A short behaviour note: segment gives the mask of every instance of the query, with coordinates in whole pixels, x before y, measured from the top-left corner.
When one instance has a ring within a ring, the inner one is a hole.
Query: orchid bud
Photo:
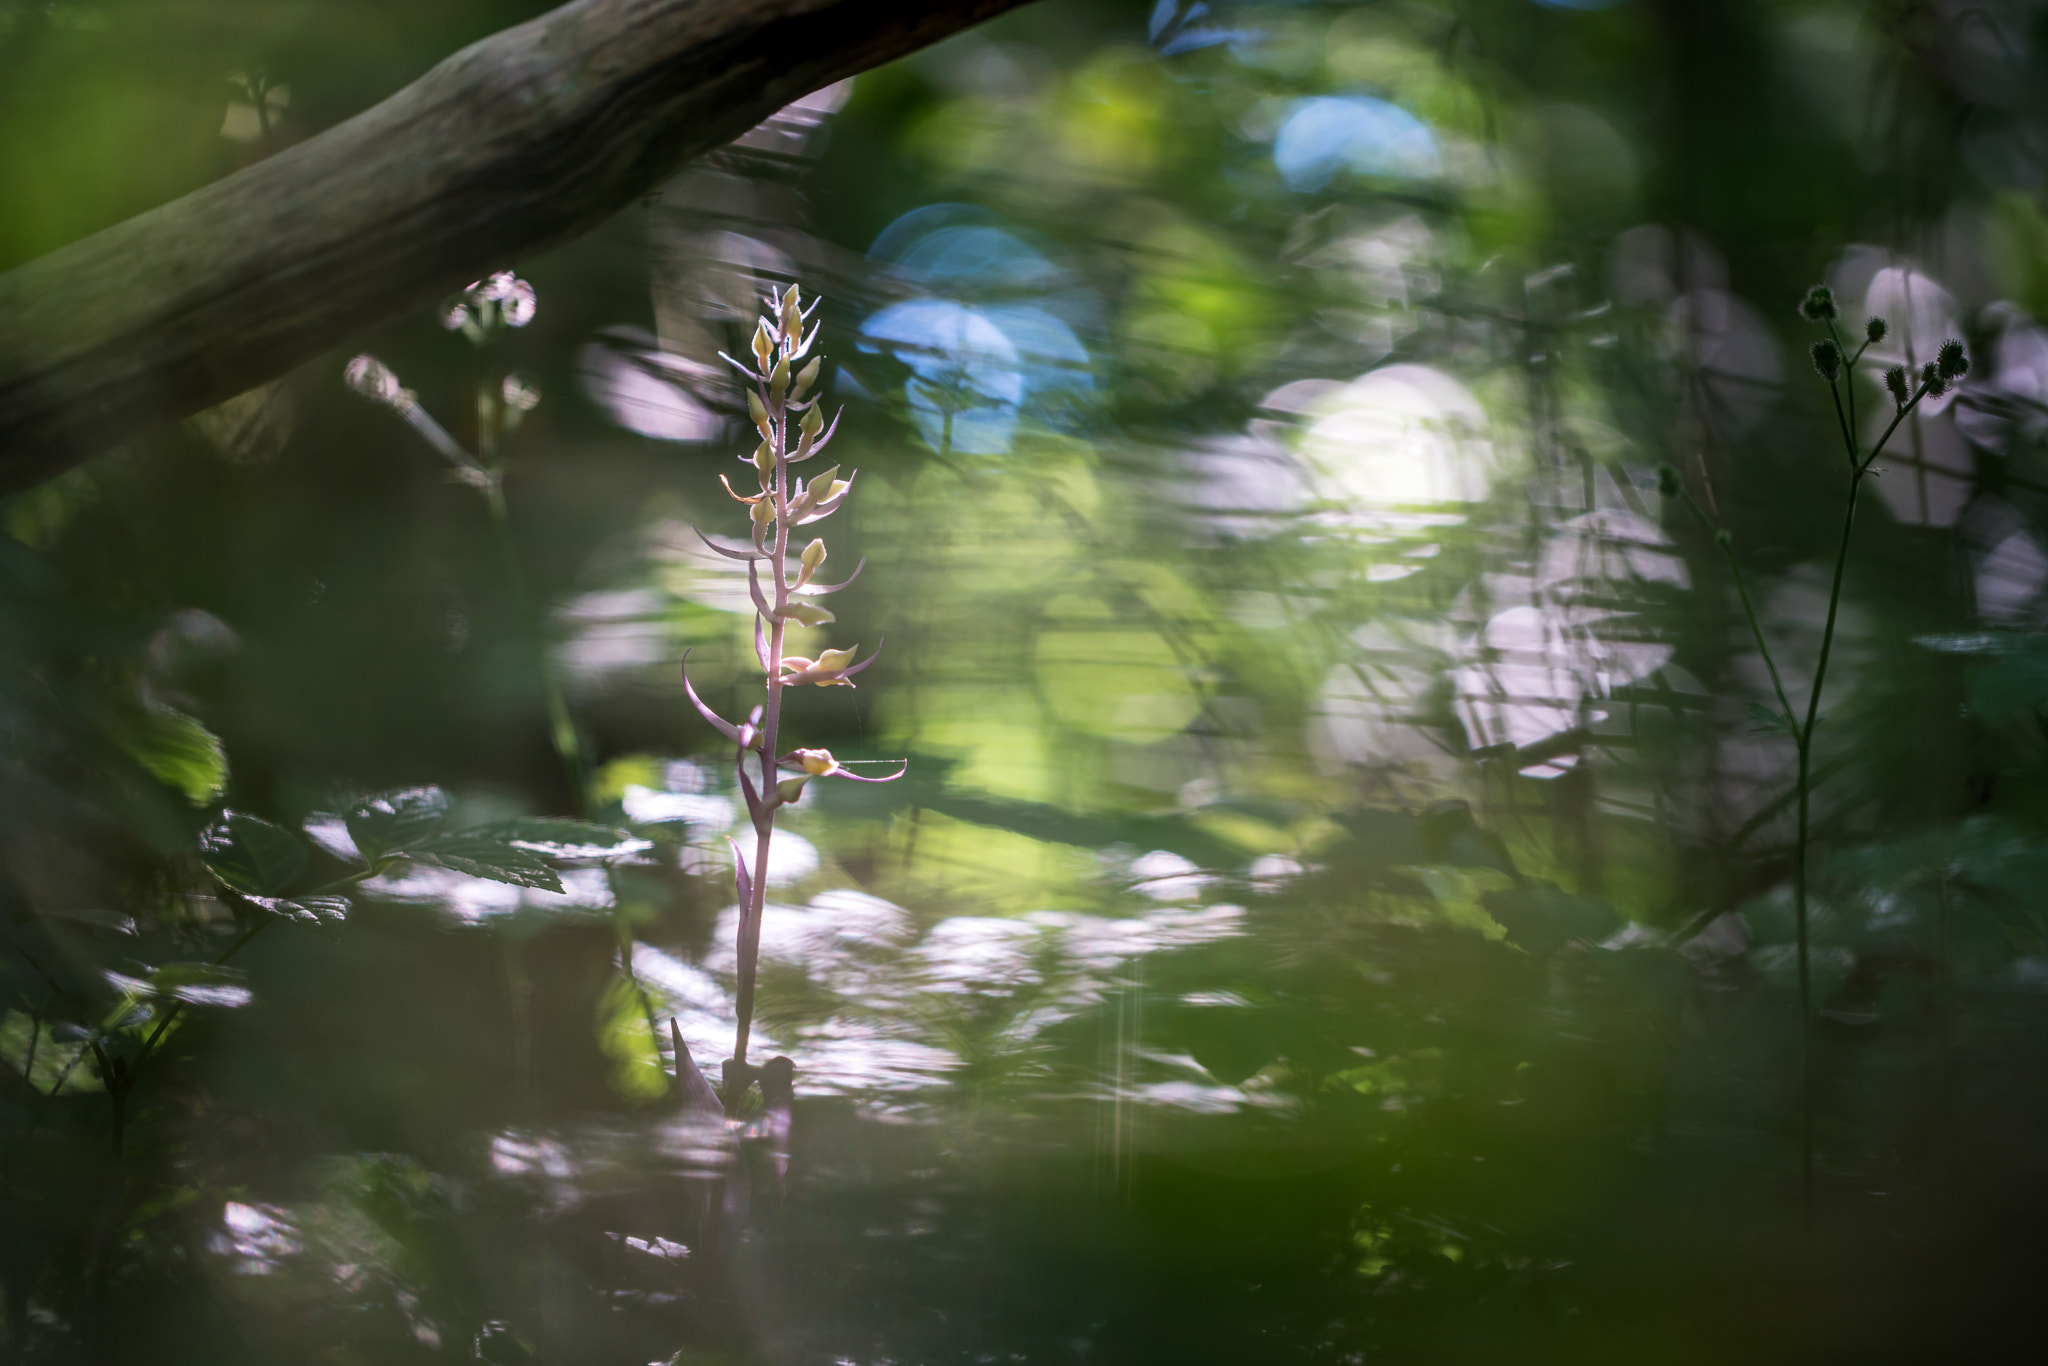
[[[823,357],[815,357],[796,374],[794,394],[800,401],[809,390],[818,376]]]
[[[787,391],[790,379],[789,362],[785,356],[778,359],[770,376],[770,388],[771,398],[779,403]]]
[[[396,409],[403,409],[409,401],[409,396],[394,373],[374,357],[364,354],[353,358],[345,368],[344,377],[349,387],[371,401]]]
[[[816,661],[814,667],[820,670],[843,670],[851,664],[858,649],[858,645],[843,649],[828,649],[822,652]]]
[[[804,549],[801,556],[801,562],[805,572],[814,573],[827,559],[827,547],[821,538],[814,538]]]
[[[771,436],[771,427],[767,411],[757,392],[749,388],[747,392],[748,405],[751,418],[763,437],[767,438]]]
[[[772,523],[774,518],[774,507],[771,500],[764,498],[751,505],[750,516],[755,525],[764,529]]]
[[[777,799],[780,804],[795,804],[800,797],[809,778],[806,776],[786,778],[778,782],[775,790]]]
[[[764,372],[768,369],[773,350],[773,344],[766,320],[757,321],[757,329],[752,340],[752,351],[757,360],[759,369]]]
[[[540,403],[541,392],[537,384],[516,373],[506,375],[501,387],[501,395],[506,407],[516,412],[530,411]]]
[[[802,316],[799,286],[793,283],[784,294],[780,306],[780,323],[785,336],[793,341],[801,326]]]
[[[764,439],[758,446],[752,457],[752,462],[761,475],[764,481],[772,476],[776,463],[774,450],[771,441]]]
[[[794,751],[794,755],[809,776],[824,776],[836,770],[839,766],[835,758],[828,749],[799,749]]]
[[[800,430],[804,436],[815,439],[824,426],[822,415],[815,406],[805,411],[801,421]],[[815,369],[815,362],[807,369]]]

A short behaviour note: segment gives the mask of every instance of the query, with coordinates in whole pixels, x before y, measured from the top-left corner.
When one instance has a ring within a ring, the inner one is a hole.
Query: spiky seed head
[[[1667,499],[1679,496],[1682,486],[1679,473],[1675,467],[1667,464],[1659,467],[1657,476],[1660,494]]]
[[[1955,380],[1966,374],[1971,366],[1962,341],[1950,338],[1942,344],[1937,354],[1936,363],[1938,373],[1943,380]]]
[[[1810,349],[1812,364],[1822,378],[1832,383],[1841,376],[1843,359],[1840,349],[1831,338],[1824,338],[1813,343]]]
[[[1834,320],[1840,313],[1830,288],[1824,285],[1814,285],[1806,293],[1799,306],[1800,314],[1809,321],[1817,322]]]
[[[1888,324],[1884,318],[1873,315],[1867,319],[1865,329],[1866,340],[1872,344],[1880,343],[1888,333]]]
[[[1905,366],[1895,365],[1884,371],[1884,384],[1898,405],[1902,406],[1909,401],[1911,393],[1911,381]]]
[[[1938,397],[1945,393],[1948,387],[1941,375],[1936,362],[1931,361],[1923,365],[1920,374],[1920,381],[1928,397]]]

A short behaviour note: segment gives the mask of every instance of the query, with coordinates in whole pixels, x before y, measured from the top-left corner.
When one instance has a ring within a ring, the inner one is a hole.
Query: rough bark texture
[[[726,143],[792,100],[842,77],[869,69],[1025,2],[1021,0],[580,0],[468,47],[369,111],[231,176],[0,276],[0,494],[39,483],[151,422],[188,416],[274,377],[358,332],[585,231],[657,184],[685,159]]]

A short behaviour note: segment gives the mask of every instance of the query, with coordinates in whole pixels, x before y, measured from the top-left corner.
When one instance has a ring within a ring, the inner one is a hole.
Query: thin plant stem
[[[782,692],[781,673],[786,627],[782,614],[789,604],[786,565],[788,534],[788,472],[786,460],[777,459],[773,497],[777,515],[771,567],[776,614],[769,627],[766,692],[761,729],[761,805],[755,816],[756,846],[749,901],[741,918],[736,1006],[737,1022],[734,1057],[744,1077],[749,1047],[761,924],[765,911],[768,865],[772,847],[776,762]],[[775,414],[772,439],[782,451],[786,435],[786,414]],[[728,1097],[728,1106],[737,1106],[738,1097]]]
[[[1794,876],[1801,1053],[1802,1196],[1806,1222],[1810,1230],[1814,1209],[1814,1020],[1811,997],[1808,869],[1812,744],[1836,627],[1842,586],[1863,471],[1859,465],[1850,477],[1843,525],[1837,552],[1821,646],[1804,723],[1798,733],[1798,797]],[[1853,449],[1849,454],[1853,464],[1857,458]]]
[[[551,743],[562,769],[576,815],[587,814],[587,778],[578,736],[527,585],[514,542],[500,471],[493,467],[482,491],[492,523],[503,574],[532,651],[547,710]]]
[[[1809,1233],[1813,1228],[1815,1200],[1814,1098],[1816,1062],[1815,1018],[1812,999],[1809,879],[1813,743],[1839,616],[1840,602],[1862,480],[1904,420],[1932,390],[1932,381],[1922,378],[1898,404],[1893,418],[1865,455],[1859,448],[1853,410],[1853,368],[1868,348],[1868,341],[1852,356],[1845,355],[1844,377],[1827,379],[1848,466],[1848,487],[1820,647],[1803,723],[1795,714],[1728,535],[1716,525],[1681,482],[1676,487],[1691,512],[1714,537],[1728,565],[1753,636],[1766,665],[1784,720],[1794,739],[1797,756],[1794,898],[1799,1010],[1801,1179],[1803,1217]],[[1839,353],[1840,344],[1831,319],[1827,327]],[[1851,404],[1844,406],[1842,388],[1850,388]]]
[[[1731,573],[1748,623],[1768,671],[1787,726],[1797,733],[1795,713],[1782,682],[1781,676],[1746,585],[1746,579],[1734,554],[1732,540],[1727,540],[1689,492],[1681,487],[1681,492],[1687,506],[1719,546]]]

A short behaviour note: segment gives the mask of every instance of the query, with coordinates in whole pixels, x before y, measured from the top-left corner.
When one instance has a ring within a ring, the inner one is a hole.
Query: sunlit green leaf
[[[204,805],[218,798],[224,789],[229,768],[221,741],[196,719],[166,707],[151,707],[137,710],[116,727],[116,735],[123,748],[153,776],[182,793],[193,805]]]
[[[405,851],[434,834],[446,817],[448,800],[440,788],[430,786],[382,793],[358,804],[345,818],[350,837],[363,857],[373,863],[387,854]]]
[[[638,852],[652,847],[652,842],[621,828],[597,823],[563,819],[528,819],[495,823],[464,833],[478,838],[510,845],[541,857],[570,859],[611,857]]]
[[[300,838],[277,826],[245,814],[229,811],[201,834],[201,850],[208,867],[231,888],[256,896],[272,896],[284,890],[304,869],[309,853]]]
[[[414,844],[406,850],[406,856],[470,875],[519,886],[555,892],[564,890],[556,873],[534,855],[510,844],[472,834],[440,835]]]

